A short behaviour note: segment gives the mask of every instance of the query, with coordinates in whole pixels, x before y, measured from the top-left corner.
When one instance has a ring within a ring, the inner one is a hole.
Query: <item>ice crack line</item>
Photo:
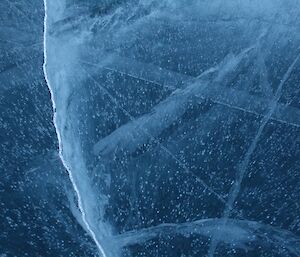
[[[225,203],[223,196],[219,194],[212,188],[208,185],[200,178],[196,175],[181,161],[166,147],[161,144],[158,139],[157,140],[154,136],[141,126],[137,128],[137,129],[143,133],[151,138],[154,142],[158,144],[161,149],[165,152],[183,169],[186,174],[190,174],[194,176],[197,182],[201,184],[205,190],[206,190],[210,193],[218,198],[221,202]],[[81,67],[82,69],[93,82],[100,87],[103,91],[117,107],[119,107],[122,111],[131,121],[131,122],[135,120],[135,119],[127,110],[122,107],[115,97],[110,94],[107,89],[106,89],[99,84],[88,72],[82,65]]]
[[[296,64],[300,58],[300,53],[299,53],[284,75],[277,89],[274,97],[270,105],[269,110],[263,118],[261,122],[260,126],[245,155],[242,161],[238,166],[238,169],[235,181],[230,191],[223,215],[224,221],[223,226],[226,226],[226,221],[229,217],[233,209],[233,205],[237,198],[241,188],[241,184],[244,178],[252,156],[256,148],[258,142],[262,134],[265,127],[271,118],[276,109],[277,104],[282,94],[283,85],[285,84],[289,77]],[[212,237],[210,247],[208,253],[208,257],[213,257],[220,239],[217,235]]]
[[[62,142],[60,133],[56,123],[56,104],[54,98],[54,94],[53,92],[47,76],[47,68],[46,70],[47,62],[47,49],[46,45],[47,29],[47,0],[44,0],[44,9],[45,13],[44,18],[44,50],[44,60],[43,69],[46,82],[51,95],[52,106],[54,112],[53,117],[53,121],[55,128],[57,136],[59,147],[59,156],[64,166],[68,172],[69,177],[76,195],[78,203],[78,207],[82,216],[82,218],[83,222],[95,243],[98,249],[101,256],[103,257],[107,257],[102,246],[98,240],[96,235],[92,228],[91,227],[86,217],[86,215],[85,211],[83,207],[83,203],[81,195],[75,180],[73,176],[72,172],[67,163],[64,159],[62,153]]]

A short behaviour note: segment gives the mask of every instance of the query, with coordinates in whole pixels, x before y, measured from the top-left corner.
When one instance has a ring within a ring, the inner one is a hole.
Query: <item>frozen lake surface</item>
[[[1,161],[2,177],[0,181],[1,211],[0,256],[90,256],[119,257],[156,256],[160,257],[207,256],[262,256],[267,257],[300,256],[300,10],[298,0],[247,0],[243,1],[199,0],[132,0],[128,1],[106,0],[48,0],[36,3],[19,0],[4,0],[0,5],[1,18],[0,37],[0,97]]]

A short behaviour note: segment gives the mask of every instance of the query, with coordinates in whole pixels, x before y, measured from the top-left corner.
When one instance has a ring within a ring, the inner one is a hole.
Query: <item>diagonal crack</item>
[[[173,235],[189,236],[190,234],[199,235],[206,237],[210,237],[215,234],[220,234],[220,241],[227,244],[234,244],[236,248],[247,249],[246,244],[249,244],[255,241],[259,245],[270,244],[276,247],[281,247],[289,250],[289,252],[298,256],[300,255],[300,237],[289,231],[254,221],[233,219],[228,219],[226,224],[224,225],[224,220],[221,218],[209,218],[207,219],[203,219],[182,223],[165,223],[155,226],[132,231],[128,231],[114,237],[114,238],[122,248],[123,247],[137,244],[141,244],[157,237],[167,237]]]
[[[276,109],[279,100],[282,94],[282,90],[284,85],[289,78],[295,66],[300,58],[300,52],[286,72],[283,77],[276,91],[274,98],[271,102],[268,111],[261,121],[260,127],[259,128],[246,153],[241,162],[238,166],[238,168],[236,176],[235,181],[230,191],[226,205],[223,215],[224,220],[223,225],[225,226],[227,221],[233,210],[233,206],[239,194],[242,182],[247,172],[248,167],[252,156],[255,150],[259,140],[267,124],[271,118]],[[216,233],[212,238],[210,246],[208,253],[208,257],[213,257],[217,248],[218,244],[220,241],[220,236]]]
[[[198,183],[200,183],[203,187],[206,190],[218,198],[221,202],[225,203],[224,197],[217,193],[200,178],[191,171],[189,169],[185,164],[181,161],[166,147],[161,144],[158,139],[157,139],[149,132],[147,130],[143,125],[139,124],[139,125],[133,127],[134,133],[137,132],[140,136],[148,138],[150,137],[153,141],[159,145],[163,151],[167,153],[173,160],[175,160],[178,165],[183,169],[185,173],[193,175]],[[85,72],[89,78],[93,80],[95,84],[97,84],[111,100],[114,103],[122,110],[124,114],[130,118],[131,122],[135,122],[135,118],[125,109],[121,106],[115,98],[104,88],[87,72],[85,68],[81,67]],[[126,138],[128,140],[133,143],[136,139],[135,136],[131,135],[125,133],[125,137],[121,135],[121,140]],[[117,146],[109,143],[105,146],[106,148],[109,144],[112,149],[112,150],[117,148]],[[151,122],[148,116],[147,120]],[[118,130],[116,134],[119,134]],[[108,141],[110,141],[109,138]]]

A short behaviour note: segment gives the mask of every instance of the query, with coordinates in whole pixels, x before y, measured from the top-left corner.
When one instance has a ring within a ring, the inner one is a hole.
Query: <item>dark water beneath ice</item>
[[[300,30],[296,1],[262,1],[258,9],[258,3],[229,1],[223,5],[218,1],[192,1],[188,4],[180,1],[129,1],[123,2],[69,1],[48,1],[47,40],[47,84],[43,74],[44,51],[43,46],[44,6],[42,2],[30,3],[21,0],[11,1],[0,2],[0,110],[0,165],[1,169],[0,192],[0,256],[97,256],[100,247],[107,256],[300,256],[300,208],[299,204],[300,140],[300,62],[299,58]],[[57,130],[61,137],[62,156],[69,167],[69,175],[58,156]],[[56,132],[52,119],[52,105],[48,85],[56,105]]]

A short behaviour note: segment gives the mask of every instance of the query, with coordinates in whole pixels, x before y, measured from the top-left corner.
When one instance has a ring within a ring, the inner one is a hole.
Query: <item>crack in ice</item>
[[[99,84],[90,72],[81,65],[82,71],[86,73],[86,77],[94,81],[118,108],[130,119],[129,123],[122,126],[106,137],[97,142],[95,151],[96,155],[104,153],[117,149],[119,141],[124,144],[121,132],[135,141],[130,145],[131,149],[150,139],[154,142],[183,168],[184,172],[191,174],[205,189],[215,196],[222,202],[226,204],[222,218],[202,220],[180,224],[161,224],[155,227],[125,232],[107,239],[113,241],[116,248],[124,247],[131,244],[138,244],[161,234],[176,233],[185,235],[195,233],[208,235],[211,239],[208,256],[213,257],[219,242],[229,240],[225,235],[233,235],[232,243],[240,243],[239,239],[240,235],[251,241],[253,235],[243,234],[239,227],[229,218],[232,212],[239,212],[233,208],[239,193],[241,185],[254,152],[265,127],[270,120],[275,120],[279,116],[281,122],[291,125],[300,125],[288,123],[292,119],[284,116],[290,113],[295,116],[295,112],[284,112],[282,104],[278,103],[282,93],[283,86],[288,79],[293,69],[300,57],[300,53],[296,58],[283,77],[278,87],[274,98],[269,101],[249,96],[249,94],[226,88],[219,85],[234,68],[239,65],[241,59],[253,48],[248,48],[239,55],[227,61],[229,65],[222,68],[213,81],[195,81],[200,78],[195,78],[165,70],[164,83],[159,68],[149,75],[149,72],[154,66],[143,66],[145,74],[129,66],[132,60],[114,66],[102,68],[125,74],[136,78],[166,86],[167,83],[172,84],[168,78],[177,75],[178,79],[182,79],[179,84],[185,84],[187,80],[191,79],[192,84],[183,89],[177,89],[168,100],[154,108],[150,114],[137,118],[133,117],[106,88]],[[226,202],[222,196],[189,169],[190,168],[157,139],[161,128],[168,125],[179,116],[181,111],[188,107],[191,96],[195,96],[194,102],[208,99],[215,103],[262,117],[260,126],[243,159],[237,169],[236,177]],[[89,219],[88,210],[84,204],[85,199],[80,188],[80,182],[74,178],[74,173],[63,154],[63,145],[61,133],[57,123],[56,105],[53,92],[47,75],[47,0],[44,0],[45,15],[44,20],[44,62],[43,69],[46,82],[51,95],[52,106],[54,111],[53,120],[59,144],[59,157],[67,171],[77,198],[78,212],[82,220],[82,224],[94,241],[101,256],[105,257],[111,254],[103,249],[107,242],[100,243],[100,235],[96,231],[94,222]],[[262,72],[266,71],[265,63],[260,59]],[[219,84],[217,88],[208,88],[212,83]],[[137,131],[142,132],[141,138],[136,139]],[[260,226],[250,222],[253,230]],[[169,89],[176,89],[177,85],[169,85]],[[159,121],[152,125],[158,127],[151,127],[151,121]],[[159,118],[168,116],[164,122]],[[268,84],[266,76],[261,78]],[[200,227],[207,221],[208,226]],[[86,62],[80,62],[84,64],[94,64]],[[162,112],[155,116],[155,112]],[[282,111],[278,115],[276,111]],[[183,97],[182,101],[177,100]],[[213,72],[217,71],[213,68]]]
[[[292,253],[296,255],[300,255],[300,247],[296,246],[300,241],[299,237],[288,230],[284,230],[273,226],[260,223],[256,221],[232,219],[228,219],[226,224],[224,225],[222,218],[209,218],[181,223],[164,223],[154,226],[137,230],[127,231],[122,234],[115,236],[115,240],[123,247],[143,243],[157,237],[167,237],[173,235],[191,236],[191,234],[200,235],[207,237],[209,237],[217,233],[222,236],[220,237],[220,241],[232,245],[238,248],[247,250],[248,248],[246,244],[249,243],[256,242],[260,245],[271,243],[272,245],[287,248]]]
[[[176,161],[179,166],[184,169],[184,173],[185,172],[194,176],[195,176],[196,181],[200,183],[204,188],[204,189],[208,191],[219,199],[221,202],[225,203],[224,197],[215,191],[209,186],[200,178],[196,175],[182,162],[166,147],[161,144],[158,139],[157,139],[150,133],[145,129],[140,126],[139,126],[135,128],[140,131],[149,137],[161,147],[170,157]],[[96,84],[108,95],[112,102],[116,104],[124,113],[126,115],[130,118],[131,122],[135,121],[135,118],[125,109],[121,106],[118,102],[108,91],[108,90],[101,86],[86,70],[86,69],[82,67],[82,69],[86,72],[87,76],[91,78],[94,82]],[[132,139],[134,139],[133,136]]]
[[[87,222],[85,211],[83,207],[82,198],[79,190],[75,181],[71,170],[68,166],[68,165],[64,159],[62,153],[62,145],[60,133],[58,128],[56,124],[56,105],[53,94],[52,89],[47,76],[46,66],[47,64],[47,51],[46,47],[47,27],[47,0],[44,0],[44,7],[45,11],[44,22],[44,62],[43,69],[46,82],[51,95],[51,99],[54,113],[53,114],[53,122],[54,124],[59,146],[59,156],[64,166],[68,172],[70,180],[73,186],[73,188],[76,194],[77,199],[78,207],[82,216],[82,220],[87,229],[95,243],[98,249],[101,256],[106,257],[108,257],[107,256],[102,246],[98,240],[95,233],[92,229],[88,221]]]
[[[238,170],[236,176],[235,181],[230,191],[226,205],[223,215],[224,221],[223,226],[225,226],[228,219],[233,209],[233,206],[238,196],[242,182],[246,174],[252,155],[256,148],[258,142],[263,132],[265,127],[271,118],[273,114],[276,109],[278,102],[281,98],[283,86],[289,78],[291,73],[293,70],[296,64],[300,58],[300,53],[299,53],[286,72],[283,77],[276,91],[274,98],[269,106],[269,110],[266,114],[261,121],[261,124],[245,155],[242,161],[238,166]],[[213,235],[209,249],[208,253],[208,257],[213,257],[217,248],[220,239],[220,235]]]
[[[115,72],[144,81],[159,85],[171,90],[175,90],[180,88],[188,82],[195,81],[196,77],[179,73],[151,64],[140,62],[135,60],[122,57],[112,54],[104,64],[97,64],[97,59],[95,62],[87,61],[80,61],[81,63],[93,66],[99,69],[109,70]],[[199,98],[208,99],[214,103],[220,105],[243,112],[262,117],[268,109],[269,103],[272,99],[269,99],[271,97],[269,89],[267,102],[265,98],[249,94],[246,91],[220,85],[218,88],[211,88],[202,92]],[[270,119],[277,122],[286,124],[287,126],[300,127],[300,111],[298,108],[280,103],[278,103],[276,109]],[[92,59],[94,57],[90,56],[88,57]],[[264,71],[260,71],[261,74]]]

